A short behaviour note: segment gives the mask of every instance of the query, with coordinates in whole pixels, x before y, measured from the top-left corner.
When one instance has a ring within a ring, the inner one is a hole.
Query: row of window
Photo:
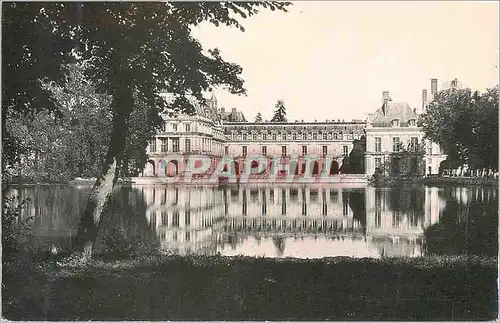
[[[400,123],[399,119],[393,119],[391,122],[392,127],[399,127],[400,125]],[[408,121],[408,125],[411,127],[415,127],[416,125],[416,121],[415,119],[411,119]]]
[[[184,130],[182,131],[186,132],[197,131],[197,127],[195,123],[193,126],[193,128],[190,123],[185,123],[184,126]],[[171,131],[174,132],[178,132],[179,130],[179,124],[181,124],[182,126],[182,123],[176,124],[178,123],[171,123],[172,129]],[[167,132],[168,130],[168,124],[165,122],[163,122],[162,125],[162,132]],[[214,134],[218,135],[222,135],[222,133],[223,132],[214,130]]]
[[[281,146],[281,152],[282,156],[284,156],[288,155],[287,148],[287,146]],[[263,156],[267,156],[267,146],[261,146],[261,153]],[[328,146],[324,145],[323,147],[322,145],[322,154],[326,156],[328,152]],[[247,156],[248,150],[247,146],[242,146],[242,152],[243,156]],[[308,146],[302,146],[302,155],[307,155],[308,153]],[[343,154],[346,155],[348,154],[348,146],[343,146]],[[229,146],[225,146],[225,154],[228,155],[229,153]]]
[[[358,139],[362,136],[357,133],[304,133],[300,134],[296,133],[285,133],[281,134],[273,133],[268,135],[267,133],[260,134],[254,133],[250,135],[245,133],[240,135],[233,134],[231,134],[231,138],[233,141],[240,140],[251,140],[255,141],[260,140],[271,140],[275,141],[280,140],[311,140],[315,141],[320,140],[351,140]]]
[[[392,139],[393,143],[392,152],[397,152],[401,151],[403,147],[399,137],[393,137]],[[375,152],[382,152],[382,138],[380,137],[375,137]],[[410,149],[416,149],[418,145],[418,137],[411,137],[410,140]]]

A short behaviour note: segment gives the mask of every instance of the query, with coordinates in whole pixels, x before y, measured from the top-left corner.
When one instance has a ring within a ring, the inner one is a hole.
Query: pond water
[[[394,189],[388,188],[324,186],[171,186],[142,186],[120,186],[115,189],[108,210],[101,223],[97,248],[100,252],[127,253],[151,249],[173,254],[235,255],[277,257],[315,258],[339,256],[380,258],[395,256],[414,257],[435,254],[497,255],[498,227],[498,188],[448,187],[444,188],[417,186]],[[9,194],[31,199],[22,217],[33,216],[31,243],[40,250],[48,250],[53,245],[69,250],[91,187],[54,186],[19,186],[12,189]]]

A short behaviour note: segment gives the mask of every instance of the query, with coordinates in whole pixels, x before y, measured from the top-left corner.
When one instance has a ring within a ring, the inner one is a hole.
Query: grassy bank
[[[490,320],[496,318],[496,260],[491,258],[448,258],[388,259],[383,260],[340,258],[315,260],[209,257],[152,257],[120,261],[95,261],[86,267],[57,265],[53,262],[43,262],[44,266],[32,266],[32,270],[3,272],[3,316],[9,319],[40,320],[229,320],[382,320],[479,320]]]

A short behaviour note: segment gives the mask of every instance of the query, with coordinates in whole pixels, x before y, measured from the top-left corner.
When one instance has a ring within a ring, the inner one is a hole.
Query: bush
[[[3,265],[7,265],[11,263],[20,250],[20,245],[19,240],[21,237],[25,237],[31,234],[31,221],[33,220],[33,216],[28,217],[20,221],[22,211],[30,200],[29,198],[19,201],[18,197],[4,197],[4,203],[2,215],[2,245]]]

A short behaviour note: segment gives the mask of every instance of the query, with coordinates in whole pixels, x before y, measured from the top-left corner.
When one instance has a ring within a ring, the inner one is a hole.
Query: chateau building
[[[393,175],[404,174],[413,175],[438,174],[440,163],[446,159],[440,146],[425,139],[422,128],[417,126],[418,116],[417,110],[411,108],[409,104],[405,103],[393,102],[388,91],[383,91],[383,105],[373,114],[369,115],[365,129],[366,137],[365,168],[366,175],[372,175],[378,170]]]
[[[296,175],[305,172],[304,157],[326,158],[331,164],[315,162],[312,171],[313,175],[321,172],[323,167],[331,167],[327,171],[330,175],[341,174],[343,170],[343,162],[354,148],[355,140],[366,139],[364,170],[365,175],[370,176],[381,169],[392,174],[430,175],[438,173],[440,164],[446,157],[439,146],[424,139],[422,128],[417,125],[419,111],[406,103],[393,102],[388,91],[384,91],[382,106],[365,120],[342,121],[338,120],[314,121],[299,121],[279,123],[263,122],[247,122],[242,112],[233,108],[230,113],[219,107],[217,100],[213,94],[204,106],[193,100],[192,104],[195,108],[196,114],[192,116],[178,113],[163,113],[162,117],[164,121],[162,129],[150,142],[148,146],[149,160],[141,176],[160,176],[182,172],[182,165],[176,162],[162,163],[165,156],[172,154],[187,156],[195,154],[209,156],[215,161],[226,155],[232,156],[235,161],[235,169],[238,175],[243,167],[242,160],[249,156],[265,156],[270,160],[279,156],[284,163],[298,157],[298,165],[293,166]],[[426,88],[422,92],[422,112],[429,102]],[[431,79],[431,96],[437,94],[437,79]],[[455,87],[461,86],[455,78],[448,86]]]

